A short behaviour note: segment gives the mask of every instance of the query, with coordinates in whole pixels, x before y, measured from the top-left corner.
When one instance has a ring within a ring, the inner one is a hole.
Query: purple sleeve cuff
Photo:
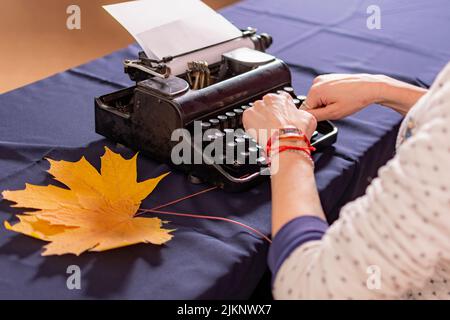
[[[328,228],[328,223],[319,217],[313,216],[302,216],[292,220],[283,226],[275,236],[269,250],[268,259],[268,264],[274,278],[285,259],[287,259],[292,252],[304,243],[315,240],[320,240]]]

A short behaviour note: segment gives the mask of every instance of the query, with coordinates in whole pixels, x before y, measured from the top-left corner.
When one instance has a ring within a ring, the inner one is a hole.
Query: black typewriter
[[[168,57],[158,61],[150,59],[141,51],[137,60],[124,60],[125,71],[137,85],[99,97],[95,99],[95,118],[96,132],[118,143],[125,145],[159,161],[165,162],[186,173],[192,183],[209,183],[229,191],[241,191],[254,185],[268,176],[268,166],[261,147],[242,128],[242,114],[255,101],[270,93],[277,93],[284,91],[292,95],[295,103],[299,108],[306,97],[297,95],[291,85],[291,76],[288,66],[281,60],[264,52],[272,44],[272,38],[266,34],[257,34],[253,28],[243,31],[242,38],[192,52],[176,57]],[[336,141],[337,129],[330,121],[319,122],[317,129],[312,138],[312,145],[318,150],[330,146]],[[201,56],[207,56],[208,60],[201,60]]]

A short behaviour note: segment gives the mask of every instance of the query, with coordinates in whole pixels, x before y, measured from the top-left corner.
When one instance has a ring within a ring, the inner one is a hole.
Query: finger
[[[338,103],[334,103],[327,106],[308,110],[306,110],[316,118],[319,123],[319,121],[330,120],[335,120],[339,117],[337,117],[337,112],[336,112],[339,108]]]
[[[274,94],[268,94],[263,97],[263,101],[266,106],[272,106],[274,102],[278,99],[278,95]]]
[[[279,95],[289,100],[290,101],[294,100],[293,99],[292,96],[288,93],[284,91],[282,91]]]
[[[262,100],[259,100],[255,101],[253,106],[257,108],[261,108],[264,107],[264,102]]]
[[[245,110],[243,114],[242,115],[242,122],[244,129],[247,129],[249,126],[248,119],[252,116],[250,115],[254,112],[253,108],[248,108],[250,109]]]
[[[309,109],[313,109],[318,108],[323,106],[323,102],[321,98],[322,96],[322,86],[318,85],[313,85],[310,89],[307,95],[305,106]]]

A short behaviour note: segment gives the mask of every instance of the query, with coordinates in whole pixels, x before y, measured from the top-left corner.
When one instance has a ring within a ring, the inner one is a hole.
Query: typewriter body
[[[234,43],[222,43],[213,48],[205,48],[177,57],[168,57],[158,61],[152,60],[140,52],[138,60],[124,62],[125,71],[136,84],[131,87],[99,97],[95,99],[95,118],[96,132],[118,143],[125,145],[159,161],[166,162],[185,172],[193,183],[206,182],[229,191],[240,191],[248,188],[266,178],[269,170],[261,147],[248,135],[242,130],[242,114],[255,101],[267,94],[285,91],[292,95],[295,105],[300,106],[304,97],[296,95],[291,85],[291,76],[288,66],[281,60],[264,52],[272,43],[271,37],[266,34],[258,35],[254,29],[243,30],[242,39],[235,39]],[[320,122],[312,140],[312,145],[319,149],[329,146],[335,142],[338,129],[330,122]],[[203,55],[207,56],[207,61],[198,59]],[[180,66],[173,63],[177,60],[182,61]]]

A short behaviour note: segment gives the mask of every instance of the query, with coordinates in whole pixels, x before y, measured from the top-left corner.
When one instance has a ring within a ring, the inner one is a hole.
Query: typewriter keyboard
[[[203,119],[200,124],[203,138],[202,146],[203,154],[210,155],[210,161],[224,169],[228,174],[238,179],[244,177],[251,175],[267,167],[267,161],[262,146],[258,145],[256,140],[243,131],[242,116],[245,110],[251,107],[253,103],[249,103],[231,109],[215,116]],[[320,144],[329,145],[333,143],[335,139],[324,140],[333,128],[329,128],[322,123],[314,133],[311,139],[312,146],[321,147]],[[293,87],[285,87],[275,93],[288,92],[293,98],[294,104],[299,108],[307,97],[295,95]]]

